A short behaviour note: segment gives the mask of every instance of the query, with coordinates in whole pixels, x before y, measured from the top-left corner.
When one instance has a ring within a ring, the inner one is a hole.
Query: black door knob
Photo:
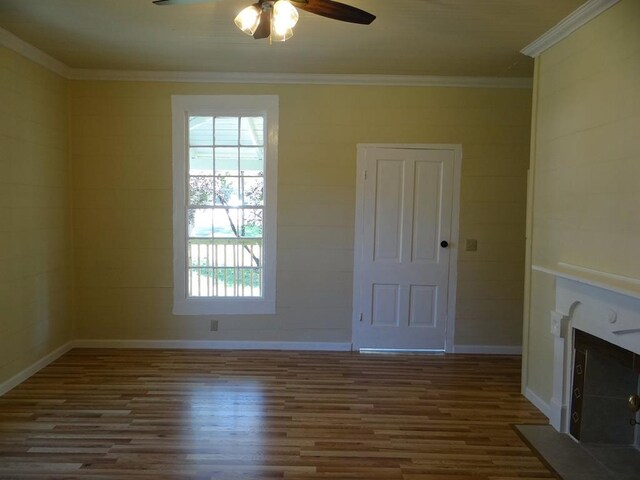
[[[443,240],[440,244],[440,245],[442,248],[446,248],[450,245],[449,244],[446,240]]]

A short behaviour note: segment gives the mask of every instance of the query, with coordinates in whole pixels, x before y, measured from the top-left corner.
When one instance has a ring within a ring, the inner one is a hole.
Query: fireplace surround
[[[631,420],[640,421],[639,415],[628,408],[628,395],[638,394],[637,373],[640,350],[640,280],[610,274],[561,263],[551,267],[536,265],[533,269],[555,276],[556,298],[555,307],[550,316],[550,328],[554,339],[553,392],[548,411],[551,425],[559,432],[573,434],[574,438],[596,443],[613,444],[618,440],[627,446],[629,441],[638,448],[639,436],[638,425],[632,426]],[[584,365],[585,359],[596,376],[613,381],[609,386],[595,387],[596,379],[581,379],[588,382],[579,393],[580,397],[572,412],[572,400],[581,375],[574,375],[574,366]],[[601,424],[607,415],[614,425],[608,429],[590,425],[585,432],[584,413]],[[580,431],[576,431],[575,413],[578,406],[584,409],[584,400],[591,396],[595,403],[580,412]],[[616,355],[627,356],[627,364],[616,362]],[[618,407],[605,415],[605,406],[609,407],[617,402]],[[630,389],[625,400],[621,392]],[[597,439],[597,432],[603,435],[601,439]],[[624,425],[620,426],[620,419],[624,419]]]

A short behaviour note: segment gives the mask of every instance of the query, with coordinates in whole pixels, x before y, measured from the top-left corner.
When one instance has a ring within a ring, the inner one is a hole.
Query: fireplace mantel
[[[560,262],[554,266],[536,265],[531,266],[533,270],[549,274],[556,277],[574,281],[631,297],[633,298],[640,299],[640,280],[624,276],[609,273],[570,264]]]
[[[555,276],[556,297],[555,308],[550,314],[550,331],[554,338],[553,394],[549,406],[550,423],[559,431],[569,433],[569,409],[572,383],[573,345],[574,329],[578,329],[632,352],[640,355],[640,280],[597,271],[564,263],[552,266],[534,265],[533,270]]]

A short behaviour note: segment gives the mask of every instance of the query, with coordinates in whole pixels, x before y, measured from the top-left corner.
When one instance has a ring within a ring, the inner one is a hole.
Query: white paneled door
[[[375,146],[364,146],[359,148],[359,166],[360,182],[357,218],[354,302],[354,344],[355,348],[427,350],[445,350],[451,253],[452,245],[452,218],[454,199],[454,169],[459,151],[456,147],[412,148],[390,148]]]

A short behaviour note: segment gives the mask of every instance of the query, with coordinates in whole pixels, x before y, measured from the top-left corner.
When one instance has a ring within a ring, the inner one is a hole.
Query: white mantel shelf
[[[538,265],[533,265],[532,270],[545,273],[558,277],[578,282],[584,284],[604,289],[640,300],[640,280],[632,278],[599,271],[587,268],[560,262],[554,266]]]

